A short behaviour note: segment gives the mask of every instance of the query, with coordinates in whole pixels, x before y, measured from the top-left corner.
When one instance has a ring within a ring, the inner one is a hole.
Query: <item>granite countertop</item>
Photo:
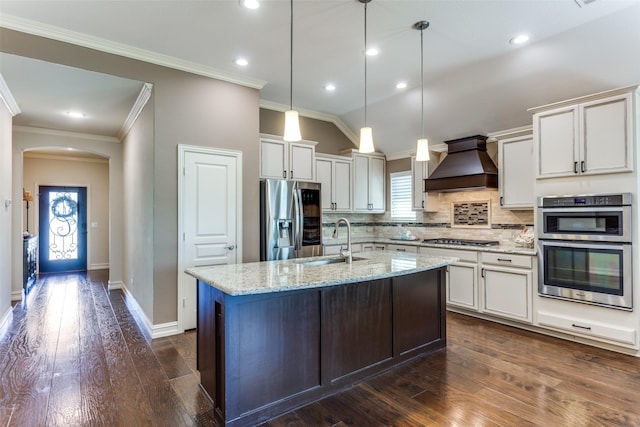
[[[502,242],[498,245],[492,246],[468,246],[444,244],[423,243],[422,239],[416,240],[404,240],[385,238],[357,238],[352,240],[352,244],[369,243],[394,244],[423,247],[428,247],[448,249],[478,251],[504,253],[535,256],[537,252],[535,248],[528,248],[517,245],[511,242]],[[346,245],[346,239],[326,239],[323,243],[325,246]]]
[[[320,265],[303,265],[304,262],[340,257],[332,256],[302,258],[289,260],[258,262],[239,264],[195,267],[184,270],[188,274],[205,282],[225,293],[232,296],[257,294],[340,285],[358,281],[379,279],[425,271],[445,266],[460,260],[453,257],[439,257],[422,254],[415,254],[395,252],[376,251],[356,254],[351,265],[343,263]]]

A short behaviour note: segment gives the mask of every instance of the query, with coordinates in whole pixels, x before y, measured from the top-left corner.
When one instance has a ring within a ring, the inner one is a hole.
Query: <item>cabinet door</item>
[[[428,178],[429,174],[429,162],[419,162],[415,161],[415,156],[411,157],[412,171],[412,210],[417,211],[434,212],[438,212],[440,205],[437,194],[424,192],[424,179]]]
[[[482,267],[482,275],[484,279],[483,312],[493,314],[498,316],[510,318],[531,323],[532,319],[532,272],[529,270],[510,269],[495,267]]]
[[[414,155],[412,158],[411,156],[412,178],[412,209],[415,211],[422,211],[425,207],[425,202],[423,196],[424,184],[424,180],[428,175],[428,162],[417,162]]]
[[[532,162],[533,156],[533,140],[532,136],[526,136],[524,137],[513,138],[499,141],[499,166],[498,171],[499,177],[500,207],[509,209],[520,208],[525,208],[529,209],[534,207],[534,193],[533,188],[534,178],[533,173],[534,167]]]
[[[537,164],[537,178],[545,178],[575,175],[578,169],[578,134],[577,107],[571,107],[540,113],[534,115],[534,134],[537,141],[537,154],[535,160]]]
[[[447,281],[447,304],[473,310],[478,310],[477,285],[477,264],[463,263],[459,262],[448,266]]]
[[[369,201],[372,211],[381,212],[385,212],[385,159],[377,157],[370,157],[369,184]]]
[[[282,141],[270,140],[261,140],[260,147],[260,174],[261,178],[285,179],[288,178],[288,173],[286,165],[288,164],[288,153],[286,143]]]
[[[303,144],[290,143],[289,166],[289,171],[288,178],[293,180],[314,181],[314,160],[315,148],[309,145]]]
[[[625,95],[587,103],[581,105],[581,136],[583,142],[580,147],[582,151],[580,169],[583,174],[598,174],[628,171],[632,170],[632,153],[633,147],[630,143],[633,134],[631,108],[631,99],[629,95]]]
[[[332,160],[320,158],[316,158],[316,179],[321,185],[321,206],[323,211],[332,211],[334,205],[333,188],[334,190],[333,171],[334,162]]]
[[[333,190],[334,192],[333,197],[335,210],[341,212],[348,212],[352,211],[352,178],[351,170],[352,166],[351,161],[334,160],[334,186]]]
[[[369,157],[360,155],[354,155],[354,210],[368,212],[369,210]]]

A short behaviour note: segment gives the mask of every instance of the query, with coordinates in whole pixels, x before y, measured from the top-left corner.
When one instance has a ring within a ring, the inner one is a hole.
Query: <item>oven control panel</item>
[[[566,207],[577,207],[612,206],[622,206],[631,205],[631,193],[620,193],[618,194],[592,195],[566,196],[543,196],[538,198],[538,206],[543,208]]]

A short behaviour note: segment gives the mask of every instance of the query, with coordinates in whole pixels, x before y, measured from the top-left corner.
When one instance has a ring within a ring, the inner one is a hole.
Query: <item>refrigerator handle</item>
[[[294,186],[294,219],[295,217],[294,224],[295,231],[294,234],[295,238],[294,247],[296,253],[296,257],[300,257],[300,252],[302,248],[303,219],[303,213],[301,195],[301,191],[297,183]]]

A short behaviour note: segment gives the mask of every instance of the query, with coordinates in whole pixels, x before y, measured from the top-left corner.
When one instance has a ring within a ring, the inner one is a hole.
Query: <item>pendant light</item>
[[[300,141],[302,139],[299,124],[299,116],[297,111],[293,110],[292,104],[293,78],[293,0],[290,0],[290,78],[290,109],[285,112],[285,126],[283,138],[285,141],[292,142]]]
[[[424,62],[423,39],[423,31],[429,27],[429,21],[420,21],[413,25],[415,29],[420,30],[420,47],[421,51],[420,55],[421,59],[421,138],[417,140],[416,161],[429,161],[430,157],[429,152],[428,141],[424,136]]]
[[[358,0],[364,4],[364,59],[365,57],[364,66],[364,127],[361,128],[360,134],[359,153],[370,153],[375,151],[374,147],[371,127],[367,127],[367,49],[367,4],[372,0]]]

